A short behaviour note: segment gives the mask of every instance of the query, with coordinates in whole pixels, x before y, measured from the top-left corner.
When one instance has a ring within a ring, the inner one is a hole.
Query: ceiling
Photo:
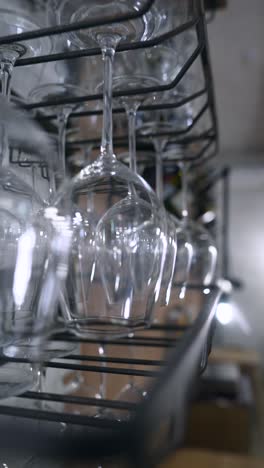
[[[221,152],[224,162],[228,161],[235,163],[264,163],[264,23],[264,0],[229,0],[227,9],[219,11],[208,27],[212,64],[215,82],[215,89],[219,119]]]

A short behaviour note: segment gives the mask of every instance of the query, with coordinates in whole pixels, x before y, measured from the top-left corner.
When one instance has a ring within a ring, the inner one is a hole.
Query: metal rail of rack
[[[100,398],[83,395],[65,394],[52,388],[28,392],[16,398],[8,399],[0,403],[0,429],[1,433],[0,450],[12,450],[15,444],[18,453],[37,454],[43,460],[58,460],[62,463],[84,463],[93,458],[120,457],[133,466],[154,466],[168,453],[181,445],[183,440],[189,403],[199,377],[206,366],[211,347],[214,324],[215,310],[222,291],[216,286],[204,289],[201,310],[193,324],[188,325],[156,323],[147,331],[139,331],[132,336],[120,339],[109,339],[105,341],[93,339],[82,339],[65,334],[56,335],[57,340],[69,340],[78,344],[78,350],[66,357],[43,363],[47,371],[52,369],[57,373],[65,371],[80,373],[88,386],[94,375],[111,379],[112,385],[121,377],[132,379],[143,379],[144,384],[142,388],[147,395],[132,402],[109,397]],[[0,357],[0,365],[6,362],[28,363],[28,359]],[[90,351],[93,345],[97,348],[104,345],[107,355],[101,356],[95,351]],[[194,286],[193,290],[201,291],[201,286]],[[125,356],[128,349],[132,350],[130,356]],[[147,351],[151,357],[146,356]]]
[[[193,143],[200,143],[191,153],[183,158],[189,161],[203,162],[215,156],[218,149],[218,128],[209,51],[205,15],[203,7],[203,0],[195,0],[194,17],[186,23],[172,29],[152,39],[141,42],[123,43],[117,47],[117,53],[121,53],[126,51],[153,47],[157,45],[164,44],[169,40],[190,30],[196,31],[197,43],[195,49],[182,65],[174,79],[169,84],[140,88],[128,89],[113,93],[113,97],[140,95],[148,95],[152,93],[159,95],[167,91],[176,89],[198,59],[201,63],[203,74],[203,82],[200,89],[188,95],[175,98],[175,102],[160,102],[149,105],[142,105],[138,111],[147,111],[180,108],[188,103],[194,102],[199,98],[204,97],[204,101],[201,105],[192,123],[179,131],[148,135],[150,139],[155,136],[168,136],[171,144],[189,145]],[[122,15],[118,17],[109,17],[96,21],[94,19],[71,24],[45,28],[10,36],[0,37],[0,44],[11,44],[17,41],[57,35],[78,30],[130,19],[130,15]],[[15,67],[24,67],[31,65],[98,55],[101,53],[99,48],[91,48],[74,51],[68,51],[16,60]],[[41,109],[55,105],[63,105],[73,103],[85,104],[102,100],[102,93],[68,98],[60,97],[37,103],[23,103],[28,110],[40,112],[39,118],[44,121],[57,119],[55,115],[40,115]],[[82,118],[101,114],[102,110],[94,109],[90,109],[72,113],[70,119]],[[67,143],[68,147],[77,148],[88,144],[99,145],[101,140],[93,139],[82,139]],[[138,149],[153,150],[152,144],[139,137],[137,141]],[[148,11],[156,0],[145,1],[144,7],[138,10],[136,16],[140,17]],[[115,146],[124,148],[127,144],[128,139],[127,134],[114,139]],[[199,131],[199,125],[206,113],[209,117],[210,125],[206,131]],[[125,112],[124,108],[116,107],[113,113],[117,114]],[[179,159],[170,158],[169,162],[165,160],[164,164],[175,164]]]

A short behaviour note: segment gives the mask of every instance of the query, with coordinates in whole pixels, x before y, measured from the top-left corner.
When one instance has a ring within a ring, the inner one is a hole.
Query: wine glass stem
[[[35,193],[36,192],[37,192],[36,174],[36,169],[37,169],[34,163],[31,168],[32,172],[32,187]],[[32,211],[35,212],[35,208],[37,209],[34,205],[34,198],[33,196],[31,200],[32,206]]]
[[[127,106],[126,111],[128,121],[129,141],[129,155],[130,169],[135,173],[137,173],[137,169],[136,148],[136,122],[137,110],[140,104],[136,103],[132,106]]]
[[[56,180],[57,188],[62,183],[65,178],[66,174],[65,148],[66,146],[66,134],[68,119],[70,114],[70,110],[64,109],[59,113],[58,118],[58,165],[57,182]]]
[[[116,47],[120,39],[119,37],[114,35],[110,36],[105,35],[101,37],[101,40],[99,40],[99,44],[101,47],[102,53],[102,57],[104,64],[104,81],[103,104],[103,128],[101,146],[101,154],[104,156],[113,156],[113,129],[112,108],[113,102],[112,95],[113,73],[113,65]]]
[[[4,123],[0,125],[0,167],[8,167],[9,165],[9,147],[7,130],[6,125],[5,123]]]
[[[87,194],[87,212],[95,213],[94,212],[94,195],[92,191]],[[93,146],[91,145],[87,145],[85,149],[85,166],[90,164],[91,162],[91,153]]]
[[[182,216],[183,220],[187,220],[189,216],[188,205],[188,167],[186,162],[181,162],[179,165],[181,170],[182,176]]]
[[[56,191],[56,180],[54,171],[51,169],[49,169],[49,203],[52,203],[53,197],[55,195]]]
[[[156,164],[156,192],[157,196],[161,203],[162,202],[163,202],[164,189],[163,180],[163,168],[162,159],[164,148],[165,148],[167,143],[167,139],[163,139],[155,138],[154,137],[153,142],[155,150]]]
[[[100,375],[100,379],[99,392],[102,399],[105,399],[106,397],[106,374],[103,372],[101,372]],[[104,344],[101,343],[99,347],[99,355],[103,358],[107,357],[106,356],[105,348]],[[101,367],[105,367],[107,363],[103,362]]]
[[[2,95],[9,100],[10,92],[10,88],[11,78],[13,67],[13,63],[5,60],[2,56],[0,59],[0,71],[1,91]],[[8,136],[5,123],[1,124],[1,165],[7,167],[9,164],[9,151]]]
[[[10,98],[11,80],[13,68],[13,63],[2,60],[0,63],[1,83],[1,94],[9,100]]]

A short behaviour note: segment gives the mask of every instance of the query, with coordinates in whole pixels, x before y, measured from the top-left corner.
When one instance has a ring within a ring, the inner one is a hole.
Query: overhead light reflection
[[[17,307],[21,307],[24,302],[32,272],[33,254],[33,250],[35,246],[36,240],[36,235],[32,227],[20,237],[18,244],[17,258],[16,263],[14,275],[13,290],[13,295],[15,303]]]
[[[220,302],[217,307],[216,316],[217,320],[223,325],[225,326],[230,324],[233,320],[234,319],[233,306],[228,302]]]

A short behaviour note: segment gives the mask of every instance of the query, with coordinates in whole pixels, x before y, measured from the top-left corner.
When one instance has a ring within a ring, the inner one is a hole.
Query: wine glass
[[[7,357],[27,359],[40,362],[57,357],[62,357],[73,352],[77,345],[68,341],[58,340],[53,341],[51,335],[48,340],[44,339],[41,343],[29,332],[28,336],[22,337],[16,336],[16,340],[4,348],[4,353]],[[47,231],[47,225],[53,225],[54,229],[64,223],[55,217],[53,212],[49,210],[49,204],[42,200],[38,205],[32,196],[32,207],[31,222],[30,226],[33,226],[33,239],[36,232],[39,231],[45,245],[49,243],[49,237],[52,237],[53,230],[50,226]],[[47,297],[47,303],[42,305],[38,313],[44,315],[46,311],[45,307],[50,307],[51,316],[56,315],[53,325],[54,333],[62,331],[64,327],[63,323],[57,315],[57,300],[57,292],[55,286],[54,300]],[[27,305],[27,313],[30,317],[35,315],[37,307],[36,302],[36,298]],[[33,163],[32,174],[33,194],[39,187],[35,185],[36,177],[35,178],[36,169]],[[47,273],[44,274],[43,282],[49,290],[47,292],[48,296],[54,286],[47,286],[48,281],[45,277]],[[23,268],[23,262],[17,274],[17,283],[19,288],[21,281],[20,276]],[[60,249],[56,251],[52,250],[53,255],[61,255],[65,246],[62,245]],[[23,246],[25,255],[20,260],[26,262],[29,254]],[[39,288],[38,283],[40,279],[36,277],[37,282],[35,288],[32,290],[35,295]],[[39,260],[40,264],[45,263],[44,258],[40,256]],[[62,294],[60,291],[59,301],[62,305]],[[40,296],[37,301],[41,301],[41,293],[37,292]],[[50,175],[49,181],[51,182],[52,176]],[[61,241],[65,240],[64,234]],[[29,249],[31,247],[29,238]],[[65,230],[68,227],[64,224]],[[55,243],[55,236],[52,242]],[[49,193],[53,192],[49,188]],[[25,235],[28,235],[26,230]],[[45,300],[43,297],[42,302]]]
[[[170,233],[171,248],[168,253],[167,257],[167,261],[171,268],[166,269],[166,274],[164,280],[164,287],[161,295],[160,302],[160,306],[169,305],[173,283],[178,283],[182,285],[182,291],[185,291],[192,259],[192,247],[189,241],[189,235],[185,230],[181,222],[176,216],[168,215],[168,225]],[[145,115],[141,115],[138,124],[138,131],[140,135],[149,136],[153,144],[155,150],[156,172],[156,189],[161,201],[163,198],[163,164],[162,162],[165,149],[170,138],[165,134],[172,131],[175,124],[166,120],[166,112],[155,111],[151,116],[154,114],[155,121],[151,118],[149,113],[145,113]],[[177,251],[175,252],[176,258],[172,255],[174,250],[173,241],[176,235],[177,241]],[[177,116],[176,125],[178,125],[179,118]],[[184,293],[180,292],[179,296]]]
[[[207,287],[211,285],[214,279],[217,261],[217,249],[213,240],[207,229],[202,226],[199,222],[191,220],[189,216],[188,201],[188,170],[190,166],[183,158],[178,164],[182,174],[182,188],[183,200],[182,221],[184,230],[189,233],[190,242],[192,246],[193,254],[189,272],[189,281],[191,285],[200,285]]]
[[[6,167],[9,165],[9,144],[22,138],[24,149],[32,149],[32,144],[39,133],[36,126],[31,138],[25,138],[26,122],[24,122],[24,126],[18,125],[18,120],[23,116],[18,114],[12,123],[14,113],[11,109],[7,109],[8,115],[7,121],[2,123],[1,127],[2,159],[1,176],[3,189],[9,191],[8,198],[8,202],[10,208],[14,206],[19,212],[15,222],[13,216],[10,217],[8,211],[4,209],[5,224],[12,226],[16,225],[16,230],[19,230],[21,235],[25,226],[25,221],[24,216],[28,214],[30,208],[33,213],[33,207],[42,207],[42,202],[39,196],[32,189],[29,185],[25,183]],[[12,0],[8,3],[0,1],[1,23],[1,28],[3,35],[16,34],[38,28],[42,25],[45,18],[45,3],[40,1],[36,6],[27,0],[20,2]],[[42,53],[48,53],[51,49],[51,41],[47,38],[42,39],[32,40],[25,43],[13,43],[9,45],[1,45],[0,50],[1,74],[1,89],[2,95],[9,98],[10,90],[10,86],[13,68],[17,59],[22,56],[33,56]],[[15,197],[11,197],[12,192],[17,194],[21,193],[23,197],[23,207],[16,203]],[[3,196],[1,204],[7,205],[7,197]],[[23,139],[19,134],[24,131]],[[5,107],[3,102],[2,110]],[[45,147],[48,151],[49,146]],[[30,142],[28,146],[27,140]],[[40,139],[38,143],[42,143]],[[16,241],[19,237],[18,233]]]
[[[125,54],[119,54],[117,61],[117,76],[114,77],[113,84],[113,90],[121,92],[130,89],[144,89],[152,86],[156,87],[170,83],[175,77],[178,71],[177,62],[178,64],[177,54],[171,42],[168,46],[163,44],[149,49],[130,51]],[[129,135],[129,157],[130,167],[133,171],[137,172],[136,151],[136,120],[138,107],[143,104],[145,100],[151,101],[150,95],[141,94],[131,96],[121,96],[118,100],[122,106],[124,106],[127,114]],[[171,286],[176,256],[176,234],[175,229],[172,229],[170,220],[168,218],[168,228],[167,237],[168,245],[162,285],[161,303],[167,304],[170,296]],[[157,193],[159,199],[162,205],[162,198],[161,193]],[[133,281],[137,281],[136,277]],[[146,260],[142,259],[143,263]]]
[[[82,257],[79,263],[81,269],[85,264],[85,274],[93,275],[95,264],[95,247],[92,242],[88,243],[86,241],[88,235],[94,239],[96,226],[98,219],[95,218],[92,207],[92,194],[86,209],[86,218],[85,223],[80,226],[78,222],[78,218],[73,218],[73,228],[74,236],[73,245],[77,245],[78,255]],[[66,177],[65,149],[67,124],[71,113],[80,109],[83,105],[79,103],[75,104],[47,106],[43,108],[44,114],[53,114],[57,115],[58,131],[58,168],[55,179],[55,191],[59,190],[60,186]],[[85,89],[66,82],[60,83],[59,82],[42,85],[32,90],[29,97],[31,102],[44,103],[52,99],[61,98],[68,98],[79,97],[85,94]],[[80,286],[76,281],[73,273],[70,269],[66,288],[61,293],[61,299],[60,303],[63,320],[67,323],[69,319],[71,306],[68,295]],[[65,343],[65,351],[64,355],[71,353],[76,346],[74,343]],[[87,290],[82,292],[87,295]],[[56,354],[55,349],[53,358]]]
[[[0,307],[0,339],[2,347],[12,344],[22,336],[27,336],[36,332],[36,314],[33,306],[39,298],[39,290],[44,281],[49,246],[47,232],[48,227],[44,219],[32,220],[33,206],[41,206],[41,200],[31,186],[18,177],[7,167],[8,161],[8,140],[24,149],[35,150],[36,154],[40,151],[39,144],[44,145],[52,158],[53,153],[52,146],[49,139],[25,113],[8,104],[5,98],[1,97],[2,121],[0,125],[1,133],[0,141],[1,145],[2,166],[0,168],[0,216],[1,220],[0,241],[1,262],[0,283],[1,296]],[[1,366],[0,377],[0,398],[14,395],[31,388],[36,383],[36,371],[31,364],[20,365],[10,362]]]
[[[0,0],[0,24],[2,36],[13,34],[17,34],[37,29],[46,25],[46,2],[41,0],[37,2],[32,2],[29,0],[12,0],[8,1]],[[51,51],[52,45],[51,40],[47,37],[8,44],[0,45],[0,53],[2,92],[5,96],[9,96],[10,90],[10,83],[14,66],[17,59],[21,57],[30,57],[42,54],[47,54]]]
[[[66,177],[66,161],[65,154],[66,132],[69,118],[72,112],[76,111],[82,107],[81,103],[73,104],[59,105],[55,104],[41,109],[43,114],[54,114],[57,116],[58,138],[58,160],[57,164],[58,168],[56,175],[55,188],[57,190]],[[37,103],[41,104],[53,99],[62,98],[70,98],[79,97],[84,94],[84,89],[69,83],[62,83],[51,83],[38,86],[31,91],[29,95],[29,100],[33,103]]]
[[[61,176],[65,177],[65,137],[67,121],[69,115],[74,106],[69,105],[66,109],[64,108],[60,110],[58,119],[59,127],[59,142],[58,146],[59,150],[59,158],[55,173],[50,166],[48,180],[49,184],[48,197],[45,193],[45,199],[39,200],[39,203],[32,202],[33,211],[36,218],[40,217],[47,216],[47,207],[48,209],[55,192],[56,182],[61,181]],[[44,343],[46,344],[41,346],[41,354],[38,346],[38,355],[37,359],[40,361],[47,360],[57,357],[62,357],[73,352],[77,345],[68,341],[59,340],[55,340],[50,339]],[[9,357],[36,359],[36,340],[30,338],[26,340],[19,341],[11,346],[4,349],[4,354]],[[32,93],[33,98],[39,101],[49,99],[54,92],[70,95],[80,95],[81,91],[78,87],[62,84],[51,85],[41,86]],[[35,193],[39,192],[39,188],[36,184],[36,168],[30,162],[30,158],[26,157],[32,167],[32,186]],[[60,292],[60,309],[64,313],[66,301],[61,290]],[[63,322],[58,318],[56,328],[64,329]]]
[[[105,75],[104,86],[104,117],[101,153],[98,159],[88,166],[59,192],[55,205],[63,213],[71,219],[79,228],[80,233],[87,230],[87,206],[90,201],[90,194],[93,194],[93,207],[99,219],[95,235],[92,231],[89,237],[78,240],[73,247],[69,270],[74,271],[77,286],[73,292],[69,324],[80,334],[94,334],[98,336],[127,333],[130,327],[149,323],[151,312],[160,288],[160,277],[164,261],[164,253],[166,245],[166,233],[160,207],[154,195],[145,182],[116,160],[113,152],[112,135],[112,71],[113,59],[117,43],[124,37],[128,39],[137,38],[141,39],[148,29],[124,27],[120,25],[112,25],[105,28],[93,29],[92,39],[98,41],[102,49]],[[145,300],[137,297],[133,286],[131,268],[136,268],[137,258],[151,248],[156,262],[152,277],[148,271]],[[102,12],[102,5],[91,1],[87,10],[75,4],[72,12],[73,2],[63,2],[60,12],[62,21],[75,21],[88,15],[96,16]],[[80,255],[80,240],[86,246],[92,245],[96,247],[96,267],[91,278]],[[83,31],[75,34],[77,43],[83,38],[91,43],[91,38]],[[135,192],[142,201],[141,205],[131,203],[130,199]],[[93,294],[88,304],[85,294],[86,284]],[[142,230],[144,242],[139,238]]]
[[[178,247],[180,250],[176,260],[176,266],[174,278],[174,292],[177,292],[177,298],[173,297],[170,305],[175,304],[167,312],[167,321],[173,322],[181,316],[183,312],[189,321],[192,321],[196,315],[197,308],[195,302],[199,303],[200,292],[204,291],[212,285],[215,279],[217,263],[217,251],[215,242],[208,230],[200,223],[191,219],[189,209],[188,172],[191,165],[187,158],[188,154],[185,148],[177,144],[169,150],[164,157],[176,159],[181,175],[181,219],[178,223],[180,236],[178,235],[179,242]]]

